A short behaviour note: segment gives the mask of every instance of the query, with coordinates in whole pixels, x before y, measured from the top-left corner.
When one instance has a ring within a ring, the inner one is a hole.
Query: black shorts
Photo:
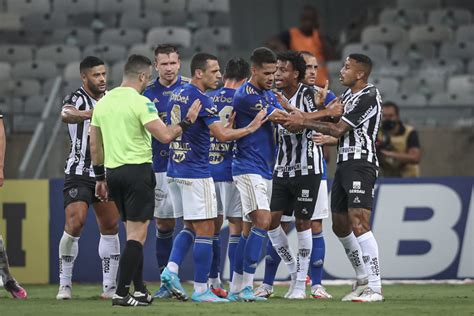
[[[349,160],[351,161],[342,162],[337,165],[335,176],[331,191],[331,212],[347,212],[349,208],[357,208],[372,209],[374,194],[374,188],[378,173],[378,168],[373,164],[366,161],[358,160]]]
[[[124,165],[117,168],[107,169],[107,182],[110,195],[115,202],[117,207],[120,212],[123,222],[127,220],[141,222],[153,219],[155,203],[155,193],[156,179],[150,163],[143,164],[134,164]]]
[[[296,219],[310,220],[314,212],[318,195],[322,174],[312,174],[307,175],[294,177],[285,177],[281,178],[277,177],[273,177],[272,188],[272,194],[270,208],[272,212],[279,211],[283,211],[283,214],[287,216],[293,216],[293,211]]]
[[[71,203],[81,201],[86,202],[89,207],[91,203],[101,202],[95,196],[95,179],[89,176],[83,175],[78,175],[66,174],[63,191],[64,209]]]

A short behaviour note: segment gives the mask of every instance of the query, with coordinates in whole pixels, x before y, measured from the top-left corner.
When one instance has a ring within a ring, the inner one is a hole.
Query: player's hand
[[[233,128],[234,126],[235,119],[236,115],[236,112],[232,112],[227,122],[224,127],[227,128]]]
[[[332,101],[326,108],[330,117],[340,117],[343,115],[344,109],[344,105],[340,97],[338,97]]]
[[[276,97],[278,102],[286,111],[291,112],[292,112],[298,109],[297,108],[291,105],[288,101],[279,90],[275,90],[273,91]]]
[[[259,111],[259,112],[246,128],[252,133],[254,132],[264,124],[268,119],[266,116],[267,115],[267,111],[265,108]]]
[[[316,145],[322,146],[323,145],[330,144],[332,139],[332,136],[323,134],[318,132],[315,132],[313,135],[312,139]]]
[[[325,85],[323,89],[318,89],[318,90],[315,96],[315,102],[317,106],[321,106],[323,105],[328,93],[328,89],[329,83],[327,79]]]
[[[196,99],[188,110],[186,118],[193,123],[195,122],[201,109],[202,105],[199,99]]]
[[[106,182],[105,180],[103,181],[96,181],[95,192],[95,196],[102,202],[107,202],[108,200],[108,187]]]
[[[285,121],[282,125],[288,130],[293,133],[296,133],[304,129],[304,115],[302,111],[294,111],[287,117],[286,117],[284,121]]]

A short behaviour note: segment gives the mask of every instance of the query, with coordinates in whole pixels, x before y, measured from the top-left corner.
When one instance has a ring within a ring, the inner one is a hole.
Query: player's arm
[[[105,177],[104,156],[103,144],[103,140],[101,131],[100,127],[91,124],[90,129],[90,139],[89,141],[91,158],[95,176],[96,182],[95,194],[100,200],[104,202],[108,201],[108,189]]]
[[[93,110],[79,110],[75,107],[72,105],[64,105],[61,112],[61,118],[64,123],[75,124],[81,123],[85,120],[91,119]]]
[[[160,142],[164,144],[168,144],[169,143],[179,136],[193,124],[197,118],[198,115],[201,108],[201,103],[199,99],[196,99],[191,106],[188,111],[186,118],[179,123],[174,125],[166,125],[159,117],[158,118],[147,123],[144,126],[150,133],[154,137]]]
[[[6,142],[5,130],[4,127],[3,118],[0,113],[0,187],[2,187],[4,183],[4,162],[5,158]]]
[[[259,112],[251,122],[245,127],[237,129],[233,129],[232,126],[234,124],[227,124],[230,126],[224,126],[220,121],[216,121],[208,126],[211,132],[211,133],[217,140],[221,142],[225,142],[239,139],[252,133],[256,131],[266,121],[265,117],[267,113],[265,108]]]
[[[327,118],[331,118],[338,117],[342,116],[344,109],[344,105],[339,97],[330,102],[324,109],[318,111],[312,112],[304,112],[303,114],[307,120],[321,120]]]
[[[338,139],[332,136],[323,134],[319,132],[316,132],[313,136],[312,138],[316,145],[324,146],[323,145],[333,146],[337,145],[338,141]]]

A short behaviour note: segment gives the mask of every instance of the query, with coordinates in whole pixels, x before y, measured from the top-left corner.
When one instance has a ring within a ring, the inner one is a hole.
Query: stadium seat
[[[73,61],[68,63],[67,63],[64,69],[63,74],[63,79],[65,80],[79,78],[79,71],[80,61]]]
[[[428,101],[425,95],[417,93],[411,94],[399,93],[395,93],[397,94],[391,94],[383,95],[382,93],[382,98],[383,102],[386,102],[390,101],[400,106],[420,106],[420,107],[428,105]]]
[[[0,102],[8,102],[6,101],[7,97],[6,96],[10,94],[12,87],[10,83],[10,78],[6,79],[0,79]]]
[[[67,24],[67,16],[62,13],[57,12],[53,14],[49,13],[43,14],[31,14],[22,18],[22,24],[24,29],[31,29],[47,31],[51,31],[64,28]]]
[[[446,42],[442,44],[440,51],[440,58],[457,58],[467,60],[474,56],[474,42],[460,42],[454,43]]]
[[[37,60],[35,61],[25,61],[16,63],[13,68],[12,71],[13,78],[17,79],[21,79],[25,78],[43,80],[57,76],[58,72],[57,68],[55,63],[51,61]]]
[[[339,60],[335,61],[330,61],[326,62],[326,65],[328,69],[329,74],[332,75],[339,75],[341,69],[344,63],[344,61],[342,60]]]
[[[409,0],[397,0],[396,7],[396,8],[411,9],[417,9],[428,10],[441,7],[441,0],[415,0],[417,1]]]
[[[401,83],[400,92],[409,95],[416,94],[431,95],[441,91],[445,91],[445,77],[441,75],[435,76],[425,76],[421,74],[418,75],[404,78]]]
[[[424,60],[421,66],[420,73],[424,73],[426,75],[440,73],[447,75],[464,73],[464,64],[461,59],[451,58],[438,58],[436,59],[430,59]]]
[[[74,15],[82,13],[95,12],[96,8],[96,0],[54,0],[53,4],[53,8],[55,12],[60,12],[66,14],[70,14]]]
[[[66,45],[57,45],[53,45],[43,46],[38,49],[36,55],[36,59],[41,60],[48,60],[54,62],[58,65],[63,66],[70,62],[70,61],[79,60],[81,56],[81,53],[78,47],[74,46]]]
[[[127,50],[125,46],[117,45],[97,44],[93,44],[85,47],[83,54],[83,57],[92,55],[98,57],[102,59],[106,62],[111,64],[125,59]]]
[[[191,63],[191,59],[181,59],[181,66],[180,71],[182,76],[189,77],[190,79],[191,75],[191,71],[190,67]]]
[[[409,34],[409,38],[410,42],[437,42],[450,41],[453,37],[453,31],[449,27],[442,25],[418,25],[420,26],[415,26],[410,29]]]
[[[446,9],[440,9],[434,10],[429,12],[428,19],[428,24],[436,24],[445,25],[451,27],[457,27],[457,26],[470,24],[472,21],[472,14],[469,10],[457,8],[450,8]]]
[[[219,54],[218,48],[214,43],[210,43],[200,44],[195,43],[190,47],[188,48],[184,48],[180,50],[180,57],[184,59],[189,59],[196,53],[200,52],[204,52],[218,56]]]
[[[35,14],[45,14],[51,12],[50,0],[6,0],[7,11],[11,13],[17,13],[22,15]]]
[[[372,77],[374,78],[369,78],[369,82],[373,84],[377,87],[381,94],[394,94],[398,92],[399,86],[399,82],[396,78],[386,77],[378,77],[380,78]]]
[[[0,30],[21,30],[22,28],[22,20],[20,15],[15,13],[0,13]]]
[[[171,12],[163,15],[163,26],[168,27],[188,27],[187,25],[189,22],[189,15],[187,11],[182,11],[178,12]]]
[[[368,26],[362,31],[361,40],[364,43],[383,43],[392,44],[397,43],[403,41],[408,38],[407,33],[401,26],[395,25],[390,25],[386,25]]]
[[[132,12],[125,14],[121,15],[120,26],[123,28],[132,28],[144,30],[147,30],[153,27],[158,27],[163,25],[163,17],[161,13],[152,11],[143,11],[141,12]]]
[[[188,11],[193,12],[197,11],[216,12],[221,12],[228,13],[230,9],[229,2],[229,0],[191,0],[193,1],[189,1],[188,7]]]
[[[145,10],[147,11],[151,10],[163,12],[181,12],[186,10],[186,0],[145,0],[144,2],[145,6]]]
[[[137,54],[141,55],[146,56],[152,60],[153,60],[154,56],[154,47],[147,44],[135,44],[129,49],[128,54],[129,55],[133,54]]]
[[[474,106],[474,94],[470,93],[449,93],[443,92],[445,93],[438,93],[432,96],[430,100],[429,105],[434,106]]]
[[[140,29],[124,28],[119,28],[117,29],[106,29],[100,34],[99,39],[99,44],[106,44],[117,45],[130,46],[136,43],[143,42],[143,33]]]
[[[34,115],[18,114],[13,116],[13,131],[17,133],[33,133],[39,120],[39,115]]]
[[[474,75],[456,75],[458,76],[453,76],[448,79],[448,90],[450,93],[469,94],[473,94],[474,92]]]
[[[467,73],[471,73],[470,74],[474,73],[474,55],[469,62],[467,68]]]
[[[64,44],[76,46],[85,46],[89,44],[93,44],[95,41],[95,36],[94,32],[90,29],[86,28],[74,28],[70,29],[66,28],[64,29],[59,29],[53,32],[50,42],[58,44]]]
[[[379,63],[379,65],[388,60],[388,51],[387,47],[383,44],[375,43],[355,43],[353,44],[349,44],[344,47],[342,54],[342,56],[347,56],[352,53],[361,53],[366,55],[370,57],[375,63]]]
[[[3,30],[5,31],[0,30],[1,43],[4,44],[8,43],[9,44],[34,45],[43,45],[45,42],[50,40],[48,33],[44,31],[32,30],[22,30]]]
[[[399,25],[404,27],[408,27],[414,25],[424,24],[425,22],[423,11],[419,9],[402,9],[390,8],[382,10],[379,16],[379,25],[388,24],[394,24]]]
[[[33,57],[33,46],[29,45],[11,45],[5,44],[7,45],[0,45],[0,61],[6,61],[12,63],[27,60],[31,60]]]
[[[189,16],[189,22],[186,24],[192,29],[204,28],[209,27],[210,23],[210,16],[208,13],[204,12],[194,12],[196,13],[191,13]]]
[[[11,80],[9,83],[10,89],[12,96],[19,97],[26,97],[39,94],[41,89],[41,86],[38,80],[34,79],[21,79],[17,80]]]
[[[24,104],[24,113],[27,114],[34,114],[39,115],[43,110],[48,101],[48,96],[47,94],[43,95],[39,94],[40,95],[34,95],[27,98]]]
[[[456,40],[459,41],[465,41],[474,42],[474,24],[470,24],[472,25],[464,25],[459,27],[456,32]]]
[[[0,60],[0,80],[6,80],[10,79],[11,75],[11,69],[12,69],[11,65],[7,62],[1,62]]]
[[[76,15],[69,15],[69,25],[76,27],[83,27],[90,28],[97,31],[100,31],[107,28],[113,28],[117,27],[118,23],[118,14],[109,14],[91,13],[85,12],[87,13],[80,13]]]
[[[141,8],[141,4],[140,1],[134,0],[97,0],[97,12],[106,14],[115,13],[129,14],[135,12],[139,12]]]
[[[220,12],[220,13],[212,15],[210,18],[209,26],[214,27],[228,27],[231,25],[231,21],[232,19],[231,14],[227,13],[224,13]]]
[[[400,78],[404,77],[408,75],[410,71],[410,66],[405,59],[391,59],[393,60],[388,60],[384,62],[377,64],[374,63],[373,71],[372,72],[374,76],[379,77],[396,77]]]
[[[70,79],[65,78],[62,82],[59,90],[58,95],[61,100],[67,95],[78,89],[78,88],[82,86],[82,81],[79,77],[79,71],[77,68],[76,73],[76,78],[68,78]],[[43,95],[49,95],[53,87],[56,78],[52,78],[45,81],[41,89]]]
[[[157,28],[152,28],[148,33],[146,37],[146,43],[150,45],[157,45],[157,43],[167,43],[172,44],[183,47],[189,47],[191,44],[191,34],[189,30],[185,28],[179,27],[159,27]]]
[[[114,86],[119,86],[122,80],[125,61],[120,61],[116,63],[110,68],[110,70],[108,78],[108,89],[110,89]]]
[[[221,27],[219,28],[204,28],[197,30],[193,37],[193,43],[198,44],[206,43],[211,44],[217,45],[219,47],[223,46],[226,47],[231,47],[231,32],[230,28],[226,27]]]
[[[405,59],[407,58],[413,60],[419,60],[435,58],[436,56],[436,48],[434,44],[429,42],[412,43],[406,42],[401,42],[396,44],[392,47],[390,55],[392,59]]]

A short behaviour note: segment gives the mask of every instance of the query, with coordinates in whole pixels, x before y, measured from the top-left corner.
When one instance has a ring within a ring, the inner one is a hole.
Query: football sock
[[[281,261],[280,257],[274,248],[270,240],[269,239],[266,247],[265,268],[265,270],[263,284],[266,284],[272,286],[274,282],[279,265]]]
[[[310,268],[311,280],[311,285],[321,284],[322,279],[323,269],[325,254],[325,242],[324,237],[321,231],[320,233],[312,235],[312,248]]]
[[[166,266],[168,262],[171,252],[173,245],[173,231],[161,231],[156,228],[156,243],[155,245],[157,262],[160,274],[161,274],[163,270]]]
[[[289,244],[287,236],[281,226],[276,227],[278,228],[272,230],[268,232],[268,235],[272,244],[274,248],[288,268],[290,275],[294,275],[297,269],[296,264],[296,259],[293,255],[289,247]]]
[[[212,238],[212,255],[213,253],[212,260],[210,271],[209,278],[213,279],[217,279],[219,276],[220,265],[221,245],[219,235],[214,235]]]
[[[126,243],[120,259],[119,265],[118,282],[116,294],[123,297],[129,294],[130,286],[131,283],[134,278],[136,272],[139,264],[142,259],[143,249],[141,243],[135,240],[128,240]]]
[[[72,282],[72,274],[74,262],[77,257],[79,249],[78,244],[80,237],[74,237],[65,232],[64,231],[59,244],[59,260],[60,264],[59,271],[60,286],[71,286]]]
[[[356,238],[362,250],[363,255],[362,255],[368,276],[368,284],[371,289],[378,293],[381,293],[381,282],[379,261],[378,246],[373,233],[370,231]]]
[[[298,245],[297,266],[297,281],[294,287],[301,290],[305,290],[305,284],[308,273],[309,265],[311,256],[312,248],[312,232],[310,228],[308,230],[297,232]]]
[[[193,255],[195,268],[194,271],[194,290],[199,293],[204,292],[207,288],[207,283],[212,261],[213,251],[213,241],[211,237],[207,237],[197,236],[194,243]]]
[[[119,238],[118,234],[112,235],[101,235],[98,248],[99,255],[101,259],[102,263],[103,279],[103,288],[104,292],[110,287],[115,287],[119,262],[120,258],[120,245]]]
[[[234,293],[239,293],[242,289],[243,274],[244,258],[244,252],[247,241],[247,237],[242,234],[240,238],[235,252],[234,261],[234,269],[231,286],[230,287],[230,291]]]
[[[228,244],[228,248],[229,268],[230,273],[229,277],[229,280],[232,281],[233,271],[234,271],[235,257],[236,250],[240,239],[240,235],[230,235]]]
[[[347,256],[355,271],[357,280],[367,280],[367,274],[365,266],[363,262],[362,253],[361,248],[353,232],[351,232],[348,236],[344,237],[340,237],[339,239],[343,246],[347,255]]]
[[[194,232],[187,228],[184,228],[176,237],[174,241],[172,250],[169,259],[167,266],[170,271],[174,273],[179,273],[179,268],[192,244],[194,242],[195,234]]]
[[[139,292],[144,293],[146,292],[146,288],[144,283],[143,280],[143,267],[144,261],[143,246],[139,255],[139,260],[137,264],[137,269],[136,267],[135,273],[133,277],[134,290]]]
[[[243,288],[248,286],[253,287],[253,281],[255,272],[258,262],[260,258],[263,242],[267,236],[267,231],[256,227],[253,227],[251,230],[245,246],[244,255],[244,267]]]

